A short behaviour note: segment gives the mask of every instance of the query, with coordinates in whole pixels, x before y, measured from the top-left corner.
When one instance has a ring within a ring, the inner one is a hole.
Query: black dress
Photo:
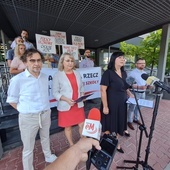
[[[102,130],[103,132],[108,131],[117,133],[121,135],[123,135],[124,130],[127,130],[127,106],[126,102],[127,98],[127,94],[126,90],[130,87],[129,86],[126,82],[126,79],[127,75],[125,71],[122,72],[122,78],[113,70],[106,70],[103,75],[101,81],[101,85],[107,86],[107,90],[106,91],[107,95],[107,99],[109,111],[109,114],[105,115],[103,112],[103,105],[101,102],[101,118]]]

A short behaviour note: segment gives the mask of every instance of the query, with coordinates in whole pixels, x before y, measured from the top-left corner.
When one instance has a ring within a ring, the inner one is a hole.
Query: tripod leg
[[[154,170],[151,166],[147,165],[148,166],[143,166],[143,170]]]
[[[160,93],[156,94],[156,98],[155,105],[153,113],[152,122],[151,121],[150,131],[148,143],[146,149],[145,160],[143,164],[143,166],[144,170],[153,170],[153,169],[152,167],[148,165],[148,159],[150,152],[150,148],[151,142],[153,135],[154,128],[155,126],[156,118],[158,111],[159,104],[160,98],[160,94],[158,94]]]
[[[120,169],[126,169],[124,170],[129,169],[135,169],[135,167],[124,167],[118,166],[115,168]]]
[[[130,160],[124,160],[125,163],[136,163],[136,161]]]

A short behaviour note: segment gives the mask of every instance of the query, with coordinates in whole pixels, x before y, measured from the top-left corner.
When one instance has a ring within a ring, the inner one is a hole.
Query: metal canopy
[[[161,26],[170,22],[170,0],[0,0],[0,28],[11,38],[13,38],[20,34],[22,28],[29,30],[29,38],[31,41],[35,41],[35,33],[46,35],[50,35],[50,30],[53,30],[66,32],[67,38],[67,43],[71,45],[71,35],[75,35],[84,36],[85,40],[85,47],[91,48],[108,47],[108,46],[133,37],[161,28]]]

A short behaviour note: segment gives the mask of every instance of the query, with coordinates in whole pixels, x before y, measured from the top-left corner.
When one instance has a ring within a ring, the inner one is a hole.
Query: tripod
[[[145,158],[145,160],[142,165],[143,166],[143,170],[155,170],[150,166],[148,164],[148,159],[150,151],[150,146],[153,135],[153,133],[155,125],[156,118],[158,111],[159,104],[161,95],[163,91],[163,89],[160,89],[160,91],[157,85],[154,93],[156,94],[155,106],[154,108],[152,120],[150,128],[150,132],[149,137],[148,144],[145,151],[146,151]]]
[[[138,170],[138,167],[140,163],[141,165],[143,161],[140,161],[140,154],[142,141],[143,133],[144,130],[146,137],[148,137],[148,133],[147,133],[145,125],[142,114],[141,113],[140,106],[139,108],[138,100],[136,96],[136,94],[132,85],[132,91],[134,95],[136,103],[137,108],[139,112],[142,123],[143,124],[139,126],[140,131],[140,135],[138,148],[136,161],[128,160],[124,160],[125,163],[136,163],[136,165],[132,167],[125,167],[117,166],[117,169],[131,169]]]
[[[152,120],[150,128],[150,132],[148,142],[148,144],[145,151],[146,151],[145,157],[145,161],[141,161],[139,160],[141,147],[143,131],[144,130],[146,129],[144,125],[143,127],[143,119],[142,121],[142,125],[139,126],[140,132],[139,146],[138,148],[137,159],[136,161],[128,160],[124,160],[125,163],[136,163],[136,165],[132,167],[119,167],[119,166],[116,168],[121,169],[131,169],[138,170],[138,165],[141,164],[143,168],[143,170],[155,170],[149,165],[148,164],[148,159],[150,151],[150,146],[153,134],[156,118],[158,110],[160,99],[160,97],[162,93],[163,89],[158,88],[158,86],[156,86],[154,94],[155,93],[156,95],[155,106],[154,108]],[[139,112],[140,114],[142,113],[140,112]]]

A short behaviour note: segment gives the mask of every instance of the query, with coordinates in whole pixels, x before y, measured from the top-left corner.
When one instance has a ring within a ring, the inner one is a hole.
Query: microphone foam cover
[[[126,83],[130,85],[131,86],[135,81],[136,80],[132,77],[130,76],[126,78]]]
[[[149,76],[150,75],[144,73],[141,75],[142,79],[147,80]]]
[[[88,119],[99,121],[101,120],[101,117],[100,110],[96,108],[92,108],[89,112],[88,117]]]

